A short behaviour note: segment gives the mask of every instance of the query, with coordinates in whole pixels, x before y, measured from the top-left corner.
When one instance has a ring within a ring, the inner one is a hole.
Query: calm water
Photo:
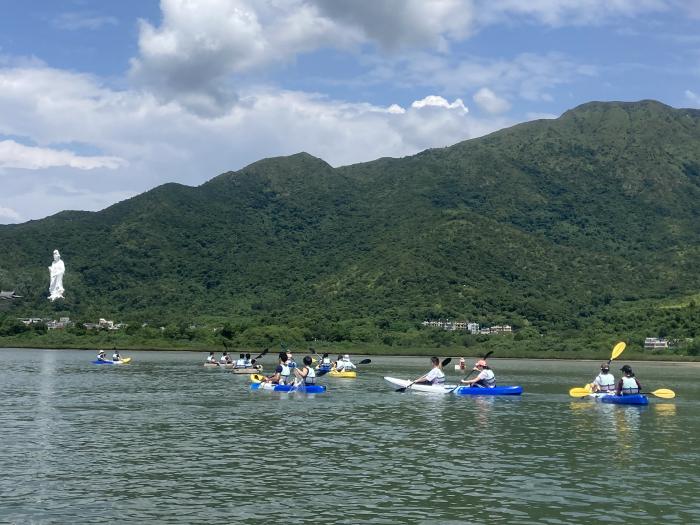
[[[673,388],[679,396],[673,401],[653,399],[647,408],[615,406],[568,398],[568,388],[582,385],[595,376],[597,363],[491,359],[500,384],[522,384],[526,393],[520,398],[463,398],[394,392],[382,376],[414,377],[431,368],[426,358],[373,358],[354,381],[324,377],[329,392],[315,396],[248,391],[247,378],[200,366],[206,353],[132,352],[133,364],[117,367],[90,365],[94,351],[0,350],[0,523],[312,523],[582,523],[597,519],[646,523],[700,523],[700,442],[700,367],[689,364],[636,364],[636,373],[647,389]],[[269,371],[274,358],[263,361]]]

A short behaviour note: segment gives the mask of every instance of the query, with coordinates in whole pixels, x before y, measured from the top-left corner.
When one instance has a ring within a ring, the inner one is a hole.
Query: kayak
[[[476,396],[495,395],[521,395],[523,390],[521,386],[498,386],[491,388],[465,386],[461,386],[455,390],[455,395],[472,395]]]
[[[230,369],[233,374],[252,374],[257,373],[262,371],[263,369],[262,365],[255,365],[257,366],[249,367],[244,367]]]
[[[222,368],[232,367],[233,365],[224,364],[209,362],[205,362],[203,366],[206,368],[214,368],[219,369],[217,368]]]
[[[124,358],[119,361],[105,360],[95,360],[91,361],[92,364],[101,365],[121,365],[128,364],[130,363],[132,359],[131,357],[126,357],[128,358]]]
[[[312,394],[318,393],[322,393],[326,391],[326,387],[322,385],[310,385],[297,387],[293,385],[282,385],[264,382],[255,382],[250,385],[251,390],[263,390],[279,392],[296,392]]]
[[[324,371],[322,372],[328,372],[332,370],[332,364],[320,364],[322,365],[318,365],[315,370],[318,372]]]
[[[338,371],[334,369],[333,369],[327,374],[332,377],[347,378],[356,378],[357,374],[356,371],[352,370],[348,371]]]
[[[481,396],[490,395],[518,395],[522,394],[522,386],[503,386],[491,388],[486,388],[463,386],[452,384],[433,385],[423,384],[411,384],[411,381],[390,377],[384,377],[385,380],[397,387],[407,387],[411,385],[407,390],[437,394],[448,394],[453,393],[457,395],[477,395]]]
[[[592,398],[603,403],[630,405],[649,405],[648,397],[643,394],[619,395],[604,393],[591,393],[588,397]]]

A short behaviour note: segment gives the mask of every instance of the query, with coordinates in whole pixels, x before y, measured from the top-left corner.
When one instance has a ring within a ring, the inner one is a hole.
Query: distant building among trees
[[[491,335],[495,334],[512,333],[512,329],[511,325],[496,325],[488,327],[481,327],[477,322],[461,321],[452,321],[448,320],[427,320],[422,322],[422,326],[432,328],[436,328],[451,331],[468,331],[472,334]]]

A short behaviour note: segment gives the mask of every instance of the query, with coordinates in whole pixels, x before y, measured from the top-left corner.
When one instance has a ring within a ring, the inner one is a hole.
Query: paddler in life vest
[[[616,392],[617,395],[632,395],[637,394],[642,390],[642,386],[636,378],[634,373],[629,365],[625,365],[620,369],[624,374],[619,381],[617,385]]]
[[[356,370],[356,365],[351,362],[349,354],[345,354],[337,361],[336,366],[336,370],[339,372]]]
[[[246,354],[240,353],[238,358],[235,363],[235,368],[244,368],[245,366],[245,355]]]
[[[593,392],[608,392],[613,393],[616,389],[614,375],[610,371],[610,367],[608,362],[601,363],[600,372],[596,377],[591,384],[591,388]]]
[[[218,365],[215,355],[215,354],[212,350],[209,354],[209,355],[206,360],[206,363],[210,363]]]
[[[303,359],[303,365],[304,365],[301,369],[297,368],[294,369],[294,372],[298,379],[296,384],[302,384],[306,386],[314,385],[316,381],[316,372],[311,366],[313,362],[312,358],[309,356],[305,356]]]
[[[276,384],[284,385],[289,383],[290,374],[291,372],[289,367],[287,364],[287,352],[279,352],[279,363],[275,370],[273,374],[265,378],[265,382],[270,382]]]
[[[119,352],[116,350],[115,350],[112,357],[112,361],[116,361],[115,362],[122,360],[121,359]]]
[[[444,384],[445,380],[445,375],[441,367],[440,360],[435,356],[431,357],[432,368],[429,372],[412,382],[418,384],[424,384],[437,385]]]
[[[104,350],[99,350],[97,357],[97,360],[100,361],[107,361],[106,355]]]
[[[473,387],[494,388],[496,385],[495,375],[484,359],[480,359],[475,365],[473,371],[479,371],[478,375],[473,379],[462,379],[461,384],[468,384]]]

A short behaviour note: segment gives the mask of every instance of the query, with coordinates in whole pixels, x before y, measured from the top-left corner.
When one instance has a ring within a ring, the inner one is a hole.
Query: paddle
[[[653,395],[660,398],[669,399],[673,399],[676,395],[674,391],[669,389],[662,388],[651,392],[640,392],[640,394],[648,394]],[[569,395],[573,397],[579,398],[587,396],[592,393],[584,388],[573,388],[569,390]]]
[[[262,357],[268,353],[269,349],[270,348],[265,348],[261,353],[254,358],[252,359],[256,360]]]
[[[608,365],[610,365],[612,361],[618,357],[622,354],[626,347],[626,342],[619,342],[612,348],[611,356],[608,361]],[[592,392],[592,388],[591,384],[588,384],[584,387],[577,390],[587,390],[588,394]],[[576,387],[569,390],[576,390]],[[577,397],[582,397],[581,395]]]
[[[416,382],[414,380],[404,387],[401,387],[395,390],[395,392],[404,392],[409,388]],[[451,362],[452,358],[445,358],[441,363],[441,368],[443,368],[449,364]]]
[[[357,363],[357,365],[364,365],[369,364],[371,363],[371,359],[364,359]],[[316,377],[319,377],[326,374],[327,373],[331,371],[329,370],[322,370],[318,372],[317,371]]]

